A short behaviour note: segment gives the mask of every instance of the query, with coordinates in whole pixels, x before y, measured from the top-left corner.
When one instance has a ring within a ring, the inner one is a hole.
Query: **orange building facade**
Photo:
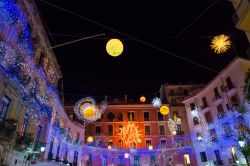
[[[164,116],[159,111],[160,109],[153,106],[149,100],[152,100],[147,98],[145,103],[137,102],[128,100],[127,96],[122,100],[108,98],[108,105],[106,110],[99,120],[90,124],[85,124],[85,146],[83,150],[86,165],[107,165],[111,164],[124,165],[148,165],[152,164],[165,165],[197,165],[191,141],[185,107],[181,102],[185,97],[200,86],[188,85],[163,85],[161,88],[161,100],[166,102],[162,105],[167,105],[170,109],[169,115]],[[121,129],[126,128],[127,123],[133,123],[140,134],[139,138],[134,143],[127,145],[126,141],[130,138],[130,134],[123,137],[121,135]],[[65,107],[66,110],[70,118],[81,123],[73,113],[73,106],[71,105]],[[168,123],[169,119],[178,120],[177,129],[174,133],[170,128]],[[87,138],[93,137],[93,142],[88,142]]]

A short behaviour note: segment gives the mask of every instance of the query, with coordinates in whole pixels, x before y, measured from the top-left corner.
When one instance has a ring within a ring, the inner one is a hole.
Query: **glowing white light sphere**
[[[129,153],[125,153],[124,156],[124,158],[129,158],[130,154],[129,156]]]
[[[109,144],[108,149],[112,149],[112,145],[111,147]]]
[[[149,150],[153,150],[153,146],[151,145],[149,145],[148,148]]]
[[[159,108],[162,104],[161,99],[157,97],[156,97],[152,100],[152,104],[154,107],[158,107]]]
[[[123,46],[122,42],[118,39],[111,39],[107,42],[106,46],[106,50],[109,55],[115,57],[119,56],[123,51]]]

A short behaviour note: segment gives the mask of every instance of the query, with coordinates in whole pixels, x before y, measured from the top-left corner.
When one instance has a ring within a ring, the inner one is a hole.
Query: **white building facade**
[[[249,127],[249,104],[244,102],[244,93],[243,91],[245,83],[245,76],[250,68],[250,61],[245,59],[236,58],[223,70],[205,87],[183,101],[185,105],[187,113],[188,121],[191,133],[192,143],[194,147],[197,161],[199,166],[214,165],[227,165],[246,164],[246,160],[240,151],[237,150],[239,133],[241,132],[241,127],[245,125]]]

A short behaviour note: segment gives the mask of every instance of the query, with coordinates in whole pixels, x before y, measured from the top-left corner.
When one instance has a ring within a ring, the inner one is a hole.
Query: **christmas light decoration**
[[[163,115],[168,115],[169,113],[169,107],[167,106],[161,106],[160,109],[160,113]]]
[[[107,42],[106,46],[106,50],[108,54],[114,57],[116,57],[120,55],[123,51],[123,46],[122,42],[118,39],[111,39]]]
[[[162,104],[161,101],[161,99],[157,97],[155,97],[152,101],[152,105],[155,107],[159,108]]]
[[[94,140],[95,139],[91,136],[88,136],[87,141],[88,143],[92,143]]]
[[[143,96],[140,97],[140,102],[143,103],[146,101],[146,98]]]
[[[168,121],[168,126],[170,131],[173,133],[175,132],[175,134],[177,130],[177,126],[174,120],[170,119]]]
[[[122,127],[124,128],[119,128],[119,130],[120,130],[118,135],[119,135],[121,139],[125,144],[127,146],[133,147],[133,144],[137,144],[139,139],[140,139],[141,134],[138,128],[140,127],[134,126],[136,125],[132,122],[128,122],[127,124]]]
[[[88,122],[96,121],[97,119],[101,118],[101,114],[103,114],[106,108],[107,104],[107,102],[105,101],[102,102],[100,109],[96,106],[96,103],[94,99],[90,97],[87,97],[80,100],[75,104],[74,111],[75,113],[81,121],[82,120]]]
[[[210,45],[212,49],[213,49],[215,53],[220,54],[225,52],[230,48],[231,44],[231,43],[228,36],[227,36],[223,34],[221,35],[216,36],[212,39],[211,44],[212,45]]]

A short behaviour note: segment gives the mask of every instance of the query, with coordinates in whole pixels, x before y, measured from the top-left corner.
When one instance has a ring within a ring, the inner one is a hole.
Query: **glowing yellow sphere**
[[[90,118],[94,116],[96,111],[94,107],[89,107],[85,109],[84,112],[84,116],[88,118]]]
[[[212,39],[211,44],[212,45],[210,45],[212,49],[213,49],[215,53],[220,54],[225,52],[229,49],[231,45],[231,40],[230,42],[229,36],[223,35],[224,34],[216,36]]]
[[[149,145],[148,148],[149,150],[153,150],[153,146],[151,145]]]
[[[172,134],[175,135],[178,133],[174,130],[173,132],[172,130]]]
[[[160,113],[163,115],[168,115],[169,113],[169,107],[167,106],[161,106],[160,109]]]
[[[94,140],[95,139],[91,136],[90,135],[87,139],[88,144],[89,143],[92,143]]]
[[[112,145],[111,147],[109,144],[108,149],[112,149]]]
[[[106,50],[109,55],[115,57],[119,56],[123,51],[123,46],[122,42],[118,39],[111,39],[107,42],[106,46]]]
[[[143,96],[140,97],[140,102],[144,103],[146,100],[147,99]]]

